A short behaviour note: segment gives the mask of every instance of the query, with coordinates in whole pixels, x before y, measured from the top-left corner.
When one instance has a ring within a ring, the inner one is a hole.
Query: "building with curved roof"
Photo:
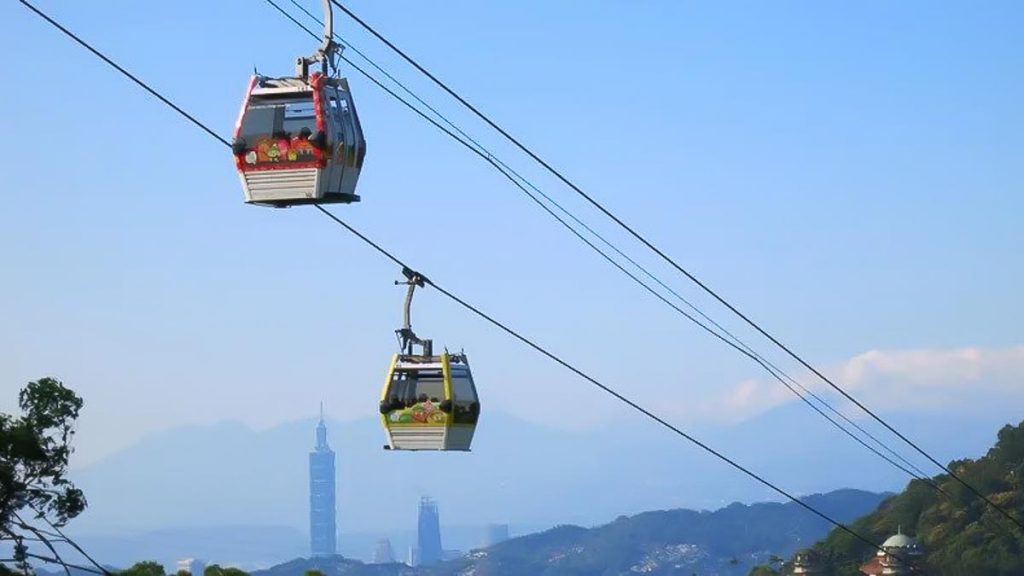
[[[915,538],[902,533],[902,527],[898,527],[897,534],[891,536],[882,543],[881,548],[871,561],[861,566],[860,571],[866,576],[922,576],[923,574],[921,566],[924,554],[924,550]]]

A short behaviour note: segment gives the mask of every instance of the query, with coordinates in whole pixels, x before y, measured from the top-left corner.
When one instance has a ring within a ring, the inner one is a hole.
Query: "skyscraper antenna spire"
[[[323,402],[321,399],[320,406],[320,421],[322,422],[324,419],[324,407]]]

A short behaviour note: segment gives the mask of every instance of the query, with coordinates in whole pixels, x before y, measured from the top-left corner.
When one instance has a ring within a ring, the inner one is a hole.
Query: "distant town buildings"
[[[336,536],[335,453],[329,446],[327,440],[327,431],[323,416],[323,409],[321,404],[321,415],[316,430],[316,446],[309,456],[310,498],[310,531],[312,556],[322,556],[335,555],[337,548]]]
[[[488,547],[493,546],[509,539],[509,524],[489,524],[486,528],[483,546]]]
[[[390,540],[385,538],[385,539],[378,540],[375,550],[373,560],[374,564],[380,564],[395,563],[395,559],[394,552]]]
[[[443,553],[439,523],[439,515],[436,502],[428,497],[422,497],[419,505],[418,522],[418,551],[418,559],[417,566],[427,566],[440,561],[443,557]]]
[[[922,574],[920,565],[925,552],[915,539],[902,533],[902,530],[898,528],[897,534],[890,537],[881,545],[882,550],[879,550],[871,561],[861,566],[860,572],[866,576],[906,576],[913,575],[918,576]]]
[[[180,573],[185,571],[193,576],[203,576],[207,564],[204,561],[191,558],[186,559],[178,560],[176,564],[176,572]]]

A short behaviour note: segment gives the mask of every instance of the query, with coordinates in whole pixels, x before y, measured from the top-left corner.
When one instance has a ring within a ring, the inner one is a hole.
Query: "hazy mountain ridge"
[[[622,517],[609,524],[590,529],[558,529],[506,542],[465,559],[427,572],[445,576],[466,573],[497,575],[532,574],[558,574],[563,575],[647,573],[655,575],[676,573],[682,568],[704,575],[723,575],[744,574],[753,565],[773,555],[789,554],[828,530],[828,524],[794,503],[764,503],[749,505],[736,503],[715,511],[674,510],[647,512],[631,517]],[[878,504],[885,496],[854,490],[843,490],[827,494],[807,496],[806,501],[843,522],[852,520]]]
[[[565,525],[510,540],[486,549],[473,551],[462,558],[415,570],[401,564],[367,565],[338,558],[297,560],[257,572],[252,576],[299,576],[307,569],[318,568],[330,576],[341,575],[361,576],[380,575],[432,576],[483,575],[494,576],[531,574],[570,575],[646,573],[654,575],[676,573],[683,567],[703,575],[733,576],[746,573],[752,565],[773,555],[787,555],[826,533],[829,526],[794,503],[766,503],[746,505],[736,503],[716,511],[673,510],[645,512],[631,517],[623,516],[610,523],[593,528]],[[854,490],[842,490],[827,494],[807,496],[806,501],[843,521],[850,521],[876,506],[886,496]]]
[[[185,558],[211,559],[220,564],[248,569],[264,568],[279,563],[283,557],[308,555],[308,535],[294,528],[277,526],[257,526],[223,525],[185,528],[172,528],[121,535],[85,536],[76,540],[95,557],[102,558],[105,563],[120,566],[129,566],[140,560],[154,560],[172,570],[176,561]]]
[[[606,428],[580,433],[544,427],[501,413],[485,412],[471,454],[399,454],[382,451],[383,435],[376,417],[352,422],[328,422],[330,443],[338,454],[339,519],[341,532],[389,530],[410,525],[419,495],[429,493],[441,502],[443,522],[460,524],[503,522],[550,525],[567,522],[591,526],[625,513],[664,508],[717,508],[733,501],[757,502],[778,497],[663,430],[628,415]],[[313,443],[314,418],[256,431],[237,423],[185,427],[152,435],[134,446],[71,474],[90,498],[90,509],[73,524],[78,531],[100,533],[225,524],[280,525],[303,529],[307,526],[307,454]],[[686,427],[702,439],[797,493],[825,492],[843,486],[874,491],[890,490],[903,485],[906,479],[821,422],[803,406],[791,405],[736,427]],[[942,416],[921,415],[900,419],[914,436],[954,457],[983,451],[989,442],[960,432],[977,426],[935,426]],[[591,489],[614,489],[618,498],[593,501]]]
[[[691,508],[716,509],[734,501],[753,502],[773,500],[778,497],[657,427],[627,415],[605,429],[575,432],[535,425],[502,413],[485,412],[471,454],[390,453],[382,450],[383,434],[375,417],[353,422],[328,422],[330,444],[337,451],[339,551],[348,558],[370,559],[376,538],[390,537],[399,556],[413,543],[419,495],[431,495],[439,501],[445,548],[466,550],[483,544],[480,527],[491,522],[509,523],[518,534],[564,523],[592,526],[644,510]],[[191,556],[219,562],[248,560],[245,567],[267,566],[308,553],[308,452],[313,446],[315,418],[257,431],[238,423],[191,426],[151,435],[134,446],[71,474],[89,497],[90,508],[68,527],[76,538],[101,548],[100,560],[121,564],[138,559],[133,550],[145,550],[150,557],[169,560]],[[739,426],[691,430],[699,437],[794,492],[808,494],[846,486],[878,492],[902,487],[907,481],[830,428],[817,432],[815,419],[803,406],[791,405]],[[978,428],[974,421],[942,416],[945,426],[935,426],[934,415],[900,418],[910,434],[955,455],[980,453],[990,441],[960,431]],[[238,540],[195,537],[222,529],[237,535],[245,534],[244,525],[257,531],[252,540],[264,543],[256,551]],[[279,534],[272,539],[259,532]]]
[[[300,558],[309,555],[309,538],[307,533],[291,527],[224,525],[166,529],[119,535],[86,535],[75,539],[94,556],[113,566],[129,566],[140,560],[154,560],[171,569],[178,560],[191,557],[227,566],[232,566],[251,571],[271,568],[289,558]],[[368,561],[379,539],[387,538],[391,541],[397,559],[404,561],[408,548],[416,544],[416,534],[414,529],[384,533],[344,533],[339,535],[338,544],[346,559]],[[446,545],[452,548],[466,550],[484,545],[487,526],[453,526],[442,526]],[[529,528],[522,526],[516,526],[521,532]]]

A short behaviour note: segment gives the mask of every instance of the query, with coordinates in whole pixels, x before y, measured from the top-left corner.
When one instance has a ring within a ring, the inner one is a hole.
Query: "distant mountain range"
[[[485,574],[492,576],[531,574],[576,575],[643,573],[652,575],[694,573],[709,576],[738,576],[747,573],[753,565],[775,555],[787,555],[804,546],[829,528],[825,521],[810,514],[795,503],[734,504],[713,512],[682,510],[648,512],[630,517],[622,517],[609,524],[591,529],[567,526],[512,540],[427,571],[430,575]],[[854,490],[840,490],[829,494],[808,496],[803,500],[841,522],[851,521],[877,505],[885,496]]]
[[[484,411],[472,453],[395,453],[382,450],[383,436],[376,419],[328,423],[330,442],[338,454],[339,551],[348,558],[370,559],[377,538],[389,537],[399,555],[413,542],[419,496],[430,495],[439,501],[445,549],[467,550],[483,544],[483,524],[509,523],[514,534],[523,534],[563,523],[592,526],[644,510],[688,508],[716,509],[731,503],[776,500],[773,494],[659,428],[627,414],[600,430],[572,432],[535,425],[504,414]],[[271,565],[307,553],[308,491],[307,454],[313,444],[315,421],[311,418],[258,431],[237,423],[184,427],[149,436],[135,446],[71,474],[89,498],[89,509],[69,526],[72,535],[100,551],[98,560],[123,566],[144,556],[165,561],[192,556],[252,568]],[[907,480],[797,405],[789,405],[741,425],[693,430],[700,437],[797,494],[819,493],[845,486],[877,492],[902,489]],[[979,453],[990,443],[976,416],[887,415],[943,458]]]
[[[608,524],[591,529],[566,525],[511,540],[486,549],[473,551],[459,559],[413,570],[401,564],[369,565],[338,557],[295,560],[264,571],[255,572],[252,576],[300,576],[308,569],[318,569],[330,576],[440,576],[477,575],[498,576],[545,575],[574,576],[606,574],[700,574],[706,576],[738,576],[747,574],[752,566],[774,555],[786,556],[827,533],[828,524],[793,503],[764,503],[752,505],[734,504],[713,512],[682,510],[648,512],[630,517],[623,516]],[[849,522],[877,506],[884,496],[855,490],[840,490],[829,494],[809,496],[805,501],[840,521]]]
[[[157,530],[120,535],[86,535],[75,538],[92,556],[103,559],[104,563],[119,567],[129,566],[141,560],[155,560],[171,570],[179,559],[195,558],[248,570],[266,569],[290,558],[300,558],[309,554],[309,539],[306,533],[295,528],[276,526],[221,525]],[[339,538],[340,549],[347,558],[365,561],[370,559],[379,539],[388,538],[392,543],[397,559],[405,560],[409,546],[415,546],[416,534],[414,529],[384,533],[344,533]],[[487,526],[448,526],[443,527],[446,547],[463,550],[482,546],[486,541]],[[543,527],[519,527],[520,532],[539,530]]]

